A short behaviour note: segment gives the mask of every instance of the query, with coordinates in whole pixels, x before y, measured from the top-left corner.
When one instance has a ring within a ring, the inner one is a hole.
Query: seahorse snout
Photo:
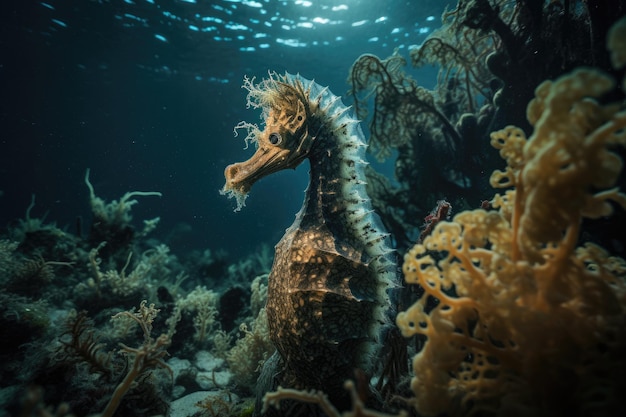
[[[244,180],[248,177],[242,171],[242,163],[236,163],[227,166],[225,169],[224,174],[226,182],[220,192],[221,194],[236,198],[237,204],[235,211],[239,211],[245,204],[245,200],[252,184]]]
[[[246,167],[246,162],[239,162],[227,166],[224,172],[225,180],[225,184],[222,191],[236,193],[245,195],[249,192],[254,180],[251,176],[249,171]]]
[[[226,185],[228,186],[230,182],[231,183],[233,182],[234,178],[236,178],[238,173],[240,170],[238,164],[236,163],[237,164],[232,164],[227,166],[225,169],[224,175],[226,180]]]

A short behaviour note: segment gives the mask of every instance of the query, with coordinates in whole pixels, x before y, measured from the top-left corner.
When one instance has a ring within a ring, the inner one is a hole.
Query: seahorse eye
[[[269,142],[273,145],[278,145],[281,143],[282,139],[279,133],[274,133],[276,132],[269,134]]]

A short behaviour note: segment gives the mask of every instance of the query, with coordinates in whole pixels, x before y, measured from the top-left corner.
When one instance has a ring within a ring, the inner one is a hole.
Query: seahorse
[[[246,143],[254,142],[257,148],[253,156],[247,161],[230,165],[225,170],[226,182],[221,192],[237,199],[237,210],[241,209],[253,184],[263,177],[283,169],[294,168],[307,158],[310,163],[310,176],[302,208],[275,248],[275,255],[268,283],[267,313],[270,336],[281,358],[278,379],[280,386],[325,391],[335,406],[344,409],[350,406],[343,384],[348,379],[353,379],[355,370],[371,372],[382,328],[388,323],[389,291],[395,284],[396,266],[388,236],[373,209],[365,187],[366,145],[360,125],[340,99],[325,88],[298,75],[270,73],[269,77],[257,84],[245,76],[243,87],[248,90],[247,106],[262,109],[263,130],[254,124],[241,122],[236,126],[247,130]]]

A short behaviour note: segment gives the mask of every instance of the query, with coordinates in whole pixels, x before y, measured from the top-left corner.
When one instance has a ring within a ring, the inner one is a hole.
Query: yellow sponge
[[[506,169],[492,173],[491,184],[496,188],[512,188],[493,198],[494,211],[476,210],[459,213],[451,222],[441,222],[430,236],[407,253],[403,267],[406,282],[423,286],[426,294],[412,306],[398,315],[397,323],[406,338],[420,333],[428,339],[414,359],[412,387],[418,412],[426,416],[444,413],[451,415],[485,414],[514,415],[570,415],[617,411],[622,403],[626,366],[626,262],[607,253],[603,248],[589,243],[577,248],[581,218],[607,216],[612,212],[611,200],[626,208],[626,196],[614,187],[622,167],[622,160],[612,150],[617,145],[626,146],[626,113],[616,105],[602,105],[593,99],[612,89],[615,82],[608,76],[592,69],[580,69],[555,81],[546,81],[539,86],[526,112],[535,132],[528,139],[520,129],[508,127],[492,135],[492,143],[507,162]]]

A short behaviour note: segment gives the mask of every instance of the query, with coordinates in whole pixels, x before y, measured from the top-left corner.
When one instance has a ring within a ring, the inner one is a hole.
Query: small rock
[[[211,404],[213,413],[223,413],[215,415],[225,415],[239,399],[235,394],[229,394],[224,392],[212,391],[197,391],[172,402],[170,412],[170,417],[190,417],[207,407],[200,407],[196,404]]]
[[[197,373],[196,378],[196,383],[203,389],[222,389],[227,387],[230,383],[232,375],[229,371],[223,370],[221,371],[201,371]]]
[[[224,364],[224,360],[215,356],[210,352],[202,350],[197,352],[195,360],[195,364],[197,368],[203,371],[210,371],[221,368]]]
[[[175,380],[180,376],[181,372],[186,371],[191,367],[191,362],[186,359],[181,359],[176,357],[172,357],[167,361],[167,365],[172,369],[173,375]]]

